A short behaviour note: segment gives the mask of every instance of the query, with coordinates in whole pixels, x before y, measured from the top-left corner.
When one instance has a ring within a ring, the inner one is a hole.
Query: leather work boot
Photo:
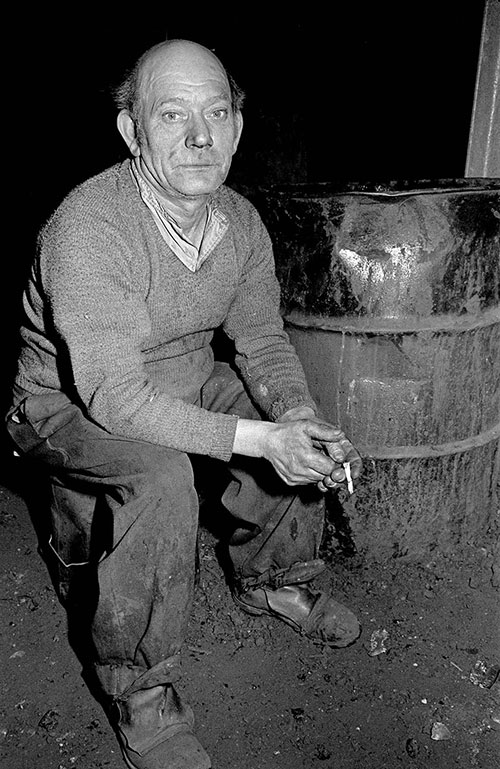
[[[261,615],[266,614],[281,620],[298,632],[306,636],[315,642],[334,647],[346,647],[357,639],[361,631],[360,625],[354,614],[346,607],[336,601],[326,593],[313,591],[305,584],[293,584],[274,589],[263,586],[251,589],[239,594],[233,594],[234,601],[242,610],[253,615]]]
[[[115,728],[125,761],[129,769],[209,769],[212,765],[209,757],[193,733],[194,717],[192,709],[187,705],[182,704],[180,698],[172,685],[165,685],[135,692],[124,700],[116,700],[119,712],[119,718]]]

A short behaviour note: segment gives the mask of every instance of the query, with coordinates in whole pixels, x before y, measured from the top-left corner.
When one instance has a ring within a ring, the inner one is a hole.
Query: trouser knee
[[[120,545],[120,550],[125,553],[140,531],[141,542],[168,541],[174,531],[175,538],[192,540],[195,535],[198,518],[198,498],[194,487],[192,467],[189,458],[183,453],[147,444],[127,446],[128,451],[114,460],[112,469],[105,477],[89,479],[82,493],[80,477],[74,485],[71,477],[52,477],[50,506],[52,535],[50,544],[60,563],[65,567],[91,562],[96,563]]]
[[[126,502],[131,497],[137,497],[143,494],[155,495],[156,497],[182,499],[184,495],[191,499],[191,493],[194,488],[194,478],[192,466],[188,456],[184,453],[163,447],[138,444],[138,451],[123,460],[115,479],[108,479],[111,483],[115,480],[118,497],[121,502]]]

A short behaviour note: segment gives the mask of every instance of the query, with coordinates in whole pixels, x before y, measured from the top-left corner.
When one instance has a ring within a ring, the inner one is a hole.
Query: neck
[[[186,234],[198,230],[205,222],[206,214],[209,195],[202,195],[191,198],[178,196],[169,196],[157,184],[137,157],[134,161],[137,171],[144,180],[153,190],[156,196],[167,212],[177,223]]]

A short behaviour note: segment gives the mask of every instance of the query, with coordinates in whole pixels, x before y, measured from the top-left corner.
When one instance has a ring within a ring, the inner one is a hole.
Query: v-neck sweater
[[[276,276],[270,237],[254,205],[226,185],[213,194],[214,204],[224,212],[230,225],[225,235],[197,272],[188,270],[165,243],[132,178],[128,159],[83,183],[70,192],[40,232],[37,253],[23,298],[25,320],[21,329],[22,343],[15,384],[27,393],[38,394],[61,391],[84,408],[89,418],[110,433],[228,460],[231,456],[237,420],[234,415],[209,412],[201,407],[200,392],[213,370],[214,358],[211,344],[214,330],[221,326],[235,345],[237,366],[251,396],[267,419],[276,420],[287,410],[300,404],[314,405],[308,390],[304,372],[285,331],[279,309],[280,291]]]

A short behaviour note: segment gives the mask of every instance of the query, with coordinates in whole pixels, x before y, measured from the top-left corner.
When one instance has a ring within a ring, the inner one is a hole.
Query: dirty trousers
[[[70,604],[73,584],[84,576],[85,590],[93,605],[90,617],[93,652],[92,667],[105,694],[124,698],[141,689],[174,682],[180,676],[180,654],[193,599],[199,505],[192,463],[187,454],[161,446],[109,434],[85,418],[81,410],[62,394],[28,396],[6,424],[19,451],[42,464],[50,480],[51,547],[58,556],[60,596]],[[287,487],[265,460],[236,457],[228,465],[229,483],[221,498],[224,506],[235,518],[235,532],[227,547],[237,589],[246,589],[256,584],[286,584],[286,570],[294,564],[316,560],[323,530],[324,508],[321,494],[313,487]],[[219,364],[201,394],[200,405],[208,409],[254,419],[259,417],[237,377],[226,364]]]

